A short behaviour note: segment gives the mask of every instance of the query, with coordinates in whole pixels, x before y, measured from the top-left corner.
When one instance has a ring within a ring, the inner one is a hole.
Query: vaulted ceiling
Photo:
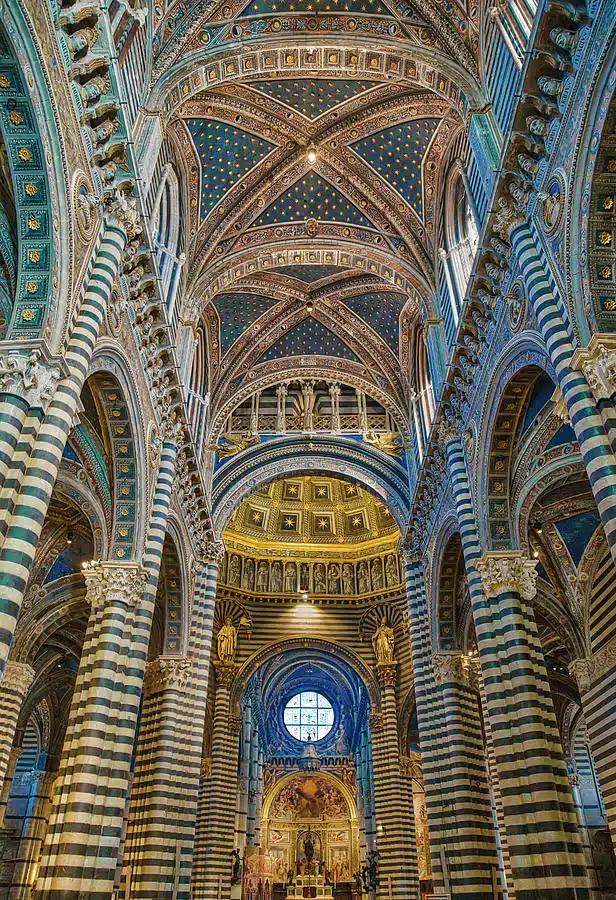
[[[328,367],[375,383],[405,409],[413,379],[411,364],[416,331],[430,314],[436,288],[435,263],[439,209],[444,179],[469,108],[478,104],[477,17],[463,3],[422,0],[234,0],[219,4],[195,0],[160,1],[154,8],[154,73],[163,102],[169,139],[184,163],[189,205],[188,230],[190,249],[183,320],[203,323],[207,333],[211,403],[227,397],[255,369],[294,367],[302,356],[320,371]]]

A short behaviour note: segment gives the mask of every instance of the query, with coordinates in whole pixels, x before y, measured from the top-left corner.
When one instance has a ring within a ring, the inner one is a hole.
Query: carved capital
[[[514,230],[527,222],[527,214],[513,198],[500,197],[498,201],[499,210],[496,215],[496,220],[493,229],[500,236],[503,241],[508,241]]]
[[[136,605],[143,593],[148,576],[147,571],[134,562],[98,561],[84,564],[83,571],[86,582],[86,598],[95,612],[102,606],[123,605],[131,607]]]
[[[370,714],[368,719],[369,723],[369,727],[372,734],[383,732],[385,727],[385,718],[383,712],[374,712]]]
[[[405,565],[417,565],[423,563],[424,558],[420,538],[409,530],[406,537],[400,540],[398,544],[398,552]]]
[[[2,692],[9,691],[20,696],[23,699],[28,691],[34,679],[35,671],[32,666],[26,663],[9,660],[6,665],[1,684],[1,688]]]
[[[412,779],[413,765],[411,758],[401,755],[399,760],[400,766],[400,773],[401,777],[410,780]]]
[[[203,562],[218,566],[221,564],[224,557],[225,549],[224,543],[221,541],[205,541],[202,546],[200,555]]]
[[[130,198],[120,191],[116,190],[104,199],[104,203],[107,214],[114,218],[122,227],[125,231],[129,240],[140,234],[142,230],[136,198]]]
[[[240,666],[232,662],[218,661],[217,659],[214,663],[216,674],[216,681],[218,686],[230,687]]]
[[[380,663],[375,666],[378,679],[381,685],[385,687],[390,686],[395,686],[397,682],[397,661],[393,661],[390,663]]]
[[[536,593],[536,572],[537,560],[528,560],[522,551],[487,551],[481,559],[474,562],[475,568],[481,577],[483,591],[487,598],[495,597],[505,592],[511,592],[518,593],[523,599],[528,601],[532,600]]]
[[[616,638],[612,638],[592,656],[572,661],[569,667],[569,671],[576,681],[581,694],[587,692],[595,683],[599,681],[609,672],[616,667]]]
[[[616,336],[608,334],[594,334],[588,346],[576,350],[572,359],[572,367],[583,373],[596,401],[612,399],[616,393]]]
[[[446,448],[448,444],[456,440],[460,440],[462,429],[461,422],[458,418],[448,417],[438,425],[437,434],[438,432],[438,440],[442,447]]]
[[[147,664],[144,681],[144,693],[150,695],[165,690],[184,690],[189,682],[193,660],[187,657],[160,657]]]
[[[478,690],[477,670],[472,659],[459,652],[453,652],[442,652],[434,653],[432,658],[435,678],[438,684],[456,683],[474,691]]]
[[[62,367],[60,362],[41,362],[41,350],[35,349],[25,356],[22,351],[12,349],[7,352],[0,353],[0,391],[14,394],[24,399],[30,407],[41,407],[45,412],[54,394],[62,373]]]

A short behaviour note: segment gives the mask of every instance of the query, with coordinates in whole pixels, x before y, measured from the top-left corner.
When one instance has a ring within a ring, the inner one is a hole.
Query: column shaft
[[[535,312],[539,329],[545,341],[569,414],[572,426],[575,432],[591,486],[613,558],[616,564],[616,457],[593,396],[584,375],[572,368],[573,348],[558,301],[553,292],[528,225],[524,224],[515,229],[510,238],[525,282],[530,302]]]
[[[24,699],[34,679],[34,669],[26,663],[17,662],[10,660],[6,666],[3,680],[0,686],[0,789],[4,782],[8,767],[10,755],[13,748],[17,723]],[[0,804],[0,825],[4,822],[5,804]]]
[[[114,218],[106,218],[103,237],[93,267],[78,317],[74,325],[65,356],[68,374],[59,384],[41,426],[0,552],[0,671],[4,669],[36,550],[67,439],[78,404],[114,280],[120,270],[121,259],[127,236],[124,227]]]
[[[548,683],[532,611],[516,591],[503,591],[494,597],[486,597],[479,569],[480,546],[463,452],[458,432],[453,430],[446,440],[448,466],[451,477],[466,568],[486,699],[486,706],[494,749],[516,900],[580,900],[588,897],[587,881],[574,810]]]
[[[380,855],[378,866],[379,895],[397,900],[414,900],[419,897],[419,884],[416,849],[414,819],[408,796],[400,769],[395,687],[395,667],[380,666],[383,685],[381,713],[373,713],[370,720],[372,739],[375,814],[377,823],[376,848]]]

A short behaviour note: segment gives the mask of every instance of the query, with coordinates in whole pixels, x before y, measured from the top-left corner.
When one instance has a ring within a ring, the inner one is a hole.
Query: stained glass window
[[[283,719],[288,732],[295,738],[304,742],[322,740],[331,730],[334,723],[334,712],[330,702],[322,694],[312,691],[304,691],[291,698],[285,706]]]

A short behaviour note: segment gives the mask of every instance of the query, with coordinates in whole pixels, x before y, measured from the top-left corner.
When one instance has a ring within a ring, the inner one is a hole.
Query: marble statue
[[[314,568],[314,588],[316,593],[326,593],[325,566],[321,563],[317,563]]]
[[[398,585],[398,573],[395,558],[393,554],[388,554],[385,565],[386,583],[388,587],[392,587]]]
[[[287,563],[285,568],[284,583],[284,589],[285,593],[294,593],[297,588],[297,571],[294,563]]]
[[[244,567],[242,575],[242,587],[247,590],[251,590],[253,588],[254,576],[254,564],[252,559],[246,559],[244,563]]]
[[[383,588],[383,575],[382,564],[381,560],[377,558],[372,563],[372,586],[373,590],[379,590]]]
[[[343,585],[343,593],[346,595],[350,595],[354,593],[355,586],[354,585],[354,574],[352,565],[347,563],[343,565],[342,581]]]
[[[230,560],[229,569],[228,582],[230,586],[240,586],[240,560],[237,555],[233,555]]]
[[[370,592],[370,581],[367,563],[363,561],[358,565],[358,576],[359,594]]]
[[[278,593],[282,592],[282,566],[280,562],[277,561],[273,563],[271,573],[271,592]]]
[[[260,562],[258,569],[256,589],[260,592],[266,592],[268,589],[269,577],[268,564],[264,561]]]
[[[328,590],[329,594],[339,594],[340,576],[340,570],[338,564],[330,564],[328,574]]]

